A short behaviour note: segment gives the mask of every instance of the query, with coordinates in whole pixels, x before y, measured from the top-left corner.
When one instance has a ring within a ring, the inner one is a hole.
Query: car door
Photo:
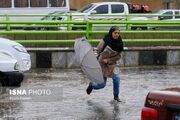
[[[180,11],[175,11],[175,20],[178,19],[179,21],[180,17]]]
[[[124,5],[122,4],[111,4],[110,8],[111,10],[111,14],[116,15],[118,16],[114,16],[115,18],[118,17],[124,18],[125,17],[120,15],[124,15],[125,11]],[[121,19],[120,18],[120,20],[121,20]]]
[[[99,5],[95,7],[95,8],[90,11],[90,15],[88,17],[89,20],[102,20],[106,19],[107,15],[106,17],[105,15],[109,14],[109,5],[107,4],[102,4],[104,5]]]
[[[97,21],[101,20],[104,21],[102,20],[107,20],[108,18],[108,16],[107,16],[109,13],[109,5],[107,4],[101,4],[103,5],[99,5],[96,7],[91,11],[89,16],[88,17],[89,20],[99,20]],[[101,30],[110,29],[106,27],[105,24],[93,24],[93,30]]]
[[[161,20],[169,20],[173,19],[173,18],[172,14],[173,16],[173,11],[167,11],[161,14],[163,15],[158,18]]]
[[[126,20],[126,16],[124,16],[125,14],[125,6],[122,4],[111,4],[110,8],[111,10],[111,14],[114,16],[109,16],[109,19],[112,20]],[[117,24],[119,25],[115,24],[120,27],[120,29],[124,30],[124,28],[125,30],[127,26],[125,25],[127,24]]]

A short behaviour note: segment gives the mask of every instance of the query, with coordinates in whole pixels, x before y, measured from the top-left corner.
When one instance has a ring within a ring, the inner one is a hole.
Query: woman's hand
[[[104,64],[108,64],[108,60],[107,59],[103,59],[101,62]]]

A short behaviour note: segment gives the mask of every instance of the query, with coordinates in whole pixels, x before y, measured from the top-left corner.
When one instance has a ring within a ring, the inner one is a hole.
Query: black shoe
[[[114,100],[116,100],[118,102],[122,102],[119,98],[118,96],[114,96]]]
[[[93,89],[91,83],[89,83],[89,85],[86,90],[87,94],[90,95],[90,93],[91,93]]]

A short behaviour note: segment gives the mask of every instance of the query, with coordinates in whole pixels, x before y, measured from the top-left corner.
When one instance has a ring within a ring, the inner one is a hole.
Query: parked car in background
[[[63,11],[57,11],[50,13],[46,16],[42,18],[41,19],[41,20],[46,21],[52,20],[54,21],[58,21],[67,20],[67,16],[65,15],[70,15],[72,20],[78,21],[89,20],[114,20],[137,20],[135,21],[144,20],[152,20],[155,18],[153,17],[147,17],[134,15],[134,13],[138,14],[143,13],[149,13],[151,12],[148,5],[138,5],[122,2],[98,2],[96,3],[91,3],[81,9],[77,11],[68,11],[61,12]],[[66,30],[67,28],[67,24],[42,24],[34,24],[27,27],[23,29],[28,30]],[[139,26],[144,24],[138,24],[137,26],[127,27],[127,25],[125,24],[120,24],[116,26],[120,26],[121,29],[133,29],[131,30],[141,29],[145,30],[149,28],[145,26]],[[101,24],[93,24],[93,30],[109,30],[109,26],[110,27],[113,25],[111,24],[107,25]],[[85,30],[86,28],[86,24],[82,23],[78,23],[74,24],[69,24],[72,25],[72,30]],[[131,15],[131,16],[127,18],[126,14],[127,15]]]
[[[28,24],[30,25],[25,25],[27,26],[22,29],[26,30],[65,30],[67,29],[66,24]],[[69,14],[76,12],[74,11],[55,11],[51,13],[50,13],[45,16],[41,18],[40,17],[40,21],[60,21],[67,20],[67,19],[66,15]]]
[[[44,16],[55,11],[58,11],[65,12],[70,10],[70,7],[69,0],[2,0],[0,2],[0,15],[1,13],[0,21],[4,22],[9,21],[16,21],[20,22],[29,21],[39,21],[42,16]],[[3,30],[7,29],[7,28],[7,24],[9,28],[8,29],[16,29],[14,30],[21,29],[27,29],[27,31],[29,27],[25,25],[21,24],[11,23],[9,24],[4,23],[0,24],[0,29],[4,29]],[[30,25],[30,27],[32,29],[31,27]]]
[[[149,92],[146,98],[144,106],[142,109],[141,114],[141,120],[180,120],[180,88],[167,88],[169,89],[159,90]]]
[[[20,44],[10,40],[4,38],[0,38],[0,86],[20,86],[20,85],[23,80],[24,72],[27,71],[31,68],[31,63],[30,56],[27,52],[25,48]]]
[[[22,29],[26,30],[61,30],[62,26],[61,24],[32,24],[28,25],[25,25],[27,26]],[[63,17],[63,14],[68,13],[64,11],[55,11],[53,12],[48,14],[40,19],[40,21],[54,21],[58,20],[56,21],[60,20],[64,20],[65,17]]]
[[[149,7],[146,5],[134,5],[129,3],[121,2],[98,2],[96,3],[91,3],[79,10],[77,14],[76,12],[74,15],[78,15],[77,17],[73,17],[72,19],[77,20],[85,20],[83,19],[90,20],[127,20],[126,14],[127,15],[133,15],[130,17],[128,17],[128,20],[151,20],[155,18],[153,17],[145,17],[141,16],[137,17],[138,16],[133,16],[134,13],[138,13],[136,14],[143,13],[150,13]],[[145,30],[143,29],[147,29],[147,27],[132,27],[131,29],[135,30],[135,29],[139,28]],[[127,29],[126,25],[123,25],[119,28],[123,29]],[[74,26],[73,30],[74,29],[79,29]],[[103,26],[99,24],[95,26]],[[82,17],[78,16],[81,15],[82,15]],[[107,26],[106,24],[106,27],[108,30]]]
[[[173,20],[180,19],[180,10],[174,9],[163,9],[165,10],[160,10],[156,12],[153,13],[158,15],[160,15],[156,17],[158,17],[158,20]]]
[[[156,19],[159,20],[166,21],[164,20],[169,21],[179,21],[180,19],[180,10],[176,9],[163,9],[165,10],[160,10],[153,13],[153,14],[157,16]],[[180,29],[180,26],[160,26],[153,28],[156,29],[166,29],[164,30],[171,29]]]

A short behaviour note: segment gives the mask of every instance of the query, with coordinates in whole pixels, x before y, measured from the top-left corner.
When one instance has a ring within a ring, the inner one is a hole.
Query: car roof
[[[180,11],[179,9],[163,9],[161,10],[170,11]]]
[[[102,4],[127,4],[123,2],[93,2],[95,3],[90,3],[93,4],[99,5]]]
[[[180,11],[179,9],[163,9],[158,11],[164,11],[162,12],[169,11]]]
[[[158,14],[160,13],[161,14],[165,12],[172,11],[172,12],[177,11],[179,11],[180,13],[180,10],[176,9],[162,9],[160,10],[152,12],[155,14],[159,13]]]

